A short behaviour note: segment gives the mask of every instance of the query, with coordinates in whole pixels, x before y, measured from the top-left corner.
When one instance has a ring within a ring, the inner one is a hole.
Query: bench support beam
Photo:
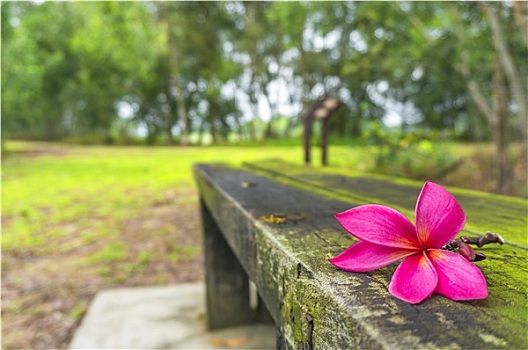
[[[248,278],[243,268],[227,243],[205,204],[201,200],[201,209],[205,257],[205,264],[207,319],[207,325],[209,329],[215,329],[241,325],[252,323],[254,317],[249,306],[249,283]]]

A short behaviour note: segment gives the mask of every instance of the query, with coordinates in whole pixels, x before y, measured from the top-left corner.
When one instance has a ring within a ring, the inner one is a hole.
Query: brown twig
[[[475,262],[483,260],[486,258],[485,254],[479,252],[475,252],[469,245],[470,244],[476,245],[479,248],[487,244],[493,243],[497,243],[501,245],[505,243],[504,239],[498,234],[490,232],[488,232],[484,235],[479,237],[472,237],[462,236],[453,240],[445,246],[444,245],[443,249],[455,252],[457,252],[468,259],[470,261]]]
[[[501,245],[505,243],[504,239],[498,234],[494,233],[488,231],[484,236],[478,237],[473,237],[461,236],[459,239],[463,242],[469,244],[474,244],[478,246],[479,248],[487,244],[493,243],[497,243]]]

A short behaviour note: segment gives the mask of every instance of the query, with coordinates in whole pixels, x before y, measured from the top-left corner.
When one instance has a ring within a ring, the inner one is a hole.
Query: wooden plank
[[[372,348],[393,349],[426,348],[471,348],[494,349],[527,348],[526,263],[526,249],[515,244],[487,249],[488,259],[478,264],[488,280],[490,296],[485,300],[466,302],[455,302],[436,295],[418,305],[411,305],[391,297],[387,290],[395,265],[367,273],[349,273],[335,269],[327,260],[353,243],[352,237],[344,231],[333,217],[335,213],[366,202],[362,197],[333,192],[323,195],[324,190],[292,179],[288,172],[283,176],[280,171],[266,176],[247,169],[237,169],[219,165],[201,165],[196,167],[195,174],[202,198],[250,278],[257,284],[259,291],[281,332],[281,342],[287,348]],[[416,191],[402,190],[396,193],[408,193],[408,203],[416,199]],[[276,181],[284,176],[289,177],[288,181]],[[399,184],[394,182],[395,190]]]
[[[245,163],[247,167],[259,171],[268,173],[272,176],[291,180],[293,185],[307,186],[313,188],[318,188],[330,193],[334,193],[341,198],[352,198],[367,203],[378,203],[392,206],[406,213],[408,217],[413,218],[416,199],[424,182],[402,179],[386,176],[368,174],[341,169],[317,168],[297,165],[273,160],[256,163]],[[456,188],[448,188],[461,204],[467,216],[467,222],[465,228],[465,234],[482,234],[488,231],[497,232],[508,238],[508,243],[528,248],[527,236],[528,228],[528,202],[520,198],[485,193],[471,190]]]

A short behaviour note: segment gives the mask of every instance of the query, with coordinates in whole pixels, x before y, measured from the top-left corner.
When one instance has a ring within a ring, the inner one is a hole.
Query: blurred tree
[[[137,61],[144,62],[142,37],[139,33],[137,19],[142,23],[145,19],[145,7],[138,4],[127,5],[127,11],[123,11],[125,4],[112,2],[100,3],[62,3],[47,2],[42,4],[28,3],[17,3],[1,9],[10,13],[10,22],[16,23],[9,32],[2,32],[2,37],[7,33],[2,52],[2,109],[4,134],[49,139],[54,139],[71,134],[98,133],[109,136],[111,126],[117,118],[116,103],[127,95],[136,72]]]
[[[132,54],[129,39],[130,34],[127,27],[130,23],[124,17],[119,3],[108,2],[87,4],[75,3],[68,3],[71,12],[77,17],[74,23],[76,29],[70,39],[69,46],[77,66],[68,73],[73,80],[69,85],[62,105],[64,122],[68,124],[70,131],[77,134],[94,133],[104,135],[105,139],[109,140],[112,123],[117,119],[116,102],[120,100],[128,84],[129,75],[132,71]],[[65,62],[71,64],[70,58]],[[64,79],[62,84],[68,81]]]
[[[393,40],[395,35],[388,35],[384,38],[380,33],[385,33],[383,28],[391,25],[396,21],[388,12],[391,8],[385,3],[338,3],[340,7],[334,8],[334,13],[340,19],[336,28],[340,33],[337,49],[338,53],[333,61],[334,75],[342,80],[341,98],[350,112],[345,115],[339,114],[340,119],[334,119],[330,122],[337,124],[337,129],[341,131],[342,136],[360,137],[362,129],[361,125],[373,121],[381,122],[386,112],[386,108],[376,98],[377,94],[372,92],[378,90],[378,84],[390,84],[393,66],[389,66],[388,61],[401,66],[396,59],[388,59],[390,55],[389,50],[392,45],[398,45]],[[331,18],[330,14],[325,18]]]
[[[526,76],[526,34],[521,29],[526,26],[526,3],[494,3],[483,6],[475,3],[401,2],[230,2],[109,2],[95,3],[27,2],[2,4],[2,96],[3,134],[53,139],[71,134],[83,135],[93,133],[110,136],[116,124],[123,125],[117,106],[126,104],[135,112],[131,123],[146,128],[149,142],[177,139],[186,144],[189,133],[210,134],[215,142],[226,140],[235,132],[240,140],[248,135],[255,139],[256,127],[266,138],[278,135],[272,126],[279,115],[279,101],[287,100],[298,110],[295,116],[289,115],[285,133],[298,123],[303,109],[326,93],[339,97],[343,106],[330,121],[333,132],[344,137],[360,137],[362,127],[374,121],[381,123],[389,111],[400,114],[403,129],[409,125],[450,132],[451,136],[481,139],[490,134],[499,145],[497,130],[517,131],[519,137],[526,139],[526,87],[522,79]],[[265,124],[260,113],[266,104],[272,118]],[[248,105],[252,115],[242,115]]]
[[[181,143],[185,145],[188,143],[188,120],[182,79],[181,75],[180,58],[182,54],[179,49],[179,44],[182,40],[182,29],[185,28],[182,23],[187,17],[183,10],[181,11],[182,3],[167,2],[158,3],[159,18],[163,26],[166,31],[168,64],[169,75],[168,76],[169,83],[167,96],[172,99],[177,107],[175,113],[169,110],[165,113],[167,121],[166,127],[168,142],[172,144],[172,129],[176,122],[175,118],[176,116],[180,127]]]
[[[512,6],[500,3],[494,4],[476,4],[472,3],[444,8],[448,15],[443,18],[449,19],[448,24],[457,40],[457,55],[453,56],[456,69],[466,82],[467,89],[476,106],[488,123],[496,147],[494,169],[495,173],[496,191],[500,193],[508,192],[508,187],[511,186],[512,166],[508,153],[508,146],[512,133],[512,122],[515,122],[523,140],[523,155],[521,161],[526,161],[526,113],[527,103],[526,80],[522,84],[519,77],[526,77],[528,72],[526,57],[528,50],[522,34],[523,28],[514,26]]]
[[[2,131],[4,135],[15,134],[26,137],[53,139],[64,134],[63,115],[65,111],[63,103],[74,79],[74,73],[77,68],[77,60],[69,44],[75,28],[74,22],[76,19],[69,4],[57,4],[59,12],[53,3],[38,5],[25,3],[2,4],[2,12],[9,14],[8,24],[3,24],[3,28],[9,28],[6,32],[2,31],[3,48],[2,53],[2,114],[3,126]]]

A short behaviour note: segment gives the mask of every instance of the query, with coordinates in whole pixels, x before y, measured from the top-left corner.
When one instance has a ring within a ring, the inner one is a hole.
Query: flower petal
[[[452,240],[462,229],[465,223],[466,217],[461,207],[455,198],[446,190],[442,187],[432,182],[426,182],[423,187],[418,198],[416,206],[416,227],[419,240],[422,246],[429,248],[438,249]]]
[[[488,294],[485,278],[479,268],[459,254],[453,252],[441,250],[429,250],[428,255],[437,272],[439,279],[438,285],[435,292],[453,300],[469,300],[486,298]]]
[[[421,253],[405,258],[396,270],[391,280],[389,287],[389,291],[392,295],[409,303],[416,304],[431,296],[437,286],[438,280],[437,273],[425,253]]]
[[[397,211],[386,206],[369,204],[356,207],[335,215],[336,218],[348,232],[358,239],[380,245],[391,247],[408,248],[412,249],[418,247],[418,241],[416,237],[416,230],[413,224],[407,218]]]
[[[329,260],[334,265],[344,270],[356,272],[362,272],[374,270],[388,265],[406,256],[417,253],[416,251],[377,245],[369,242],[360,241],[354,244],[337,256]]]

